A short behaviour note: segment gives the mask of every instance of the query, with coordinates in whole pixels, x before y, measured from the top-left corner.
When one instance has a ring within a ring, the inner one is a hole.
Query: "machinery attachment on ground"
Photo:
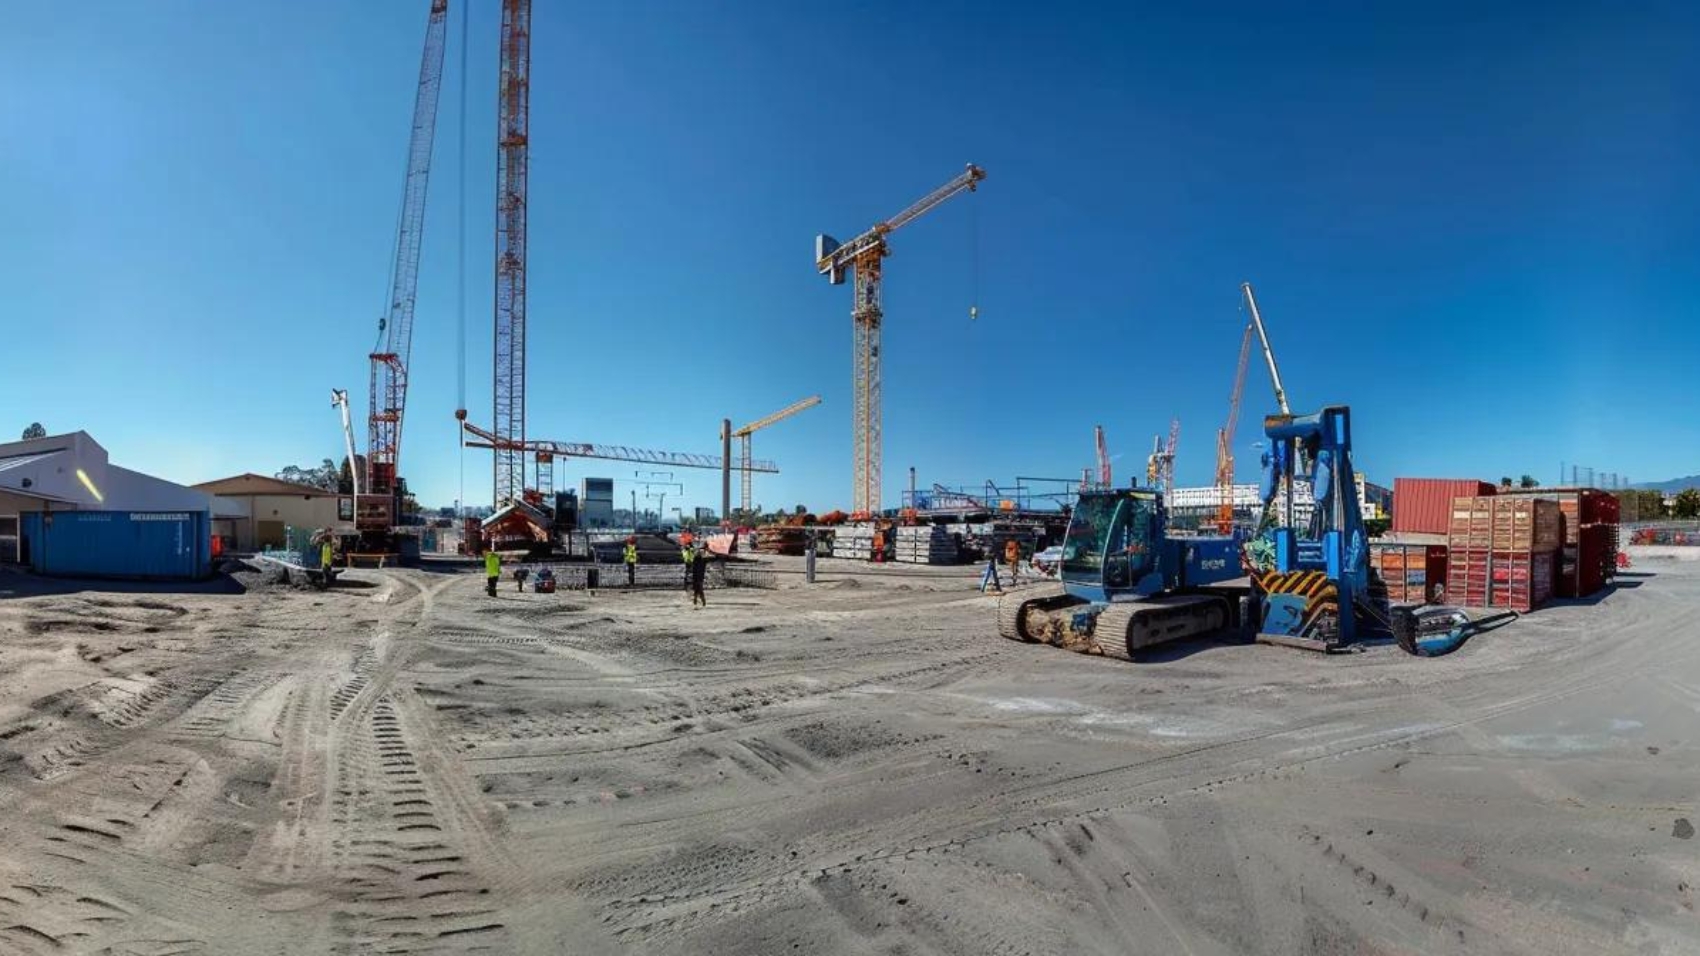
[[[1408,653],[1424,657],[1437,657],[1456,651],[1471,637],[1510,623],[1520,617],[1517,611],[1508,611],[1472,619],[1463,609],[1447,607],[1393,607],[1390,612],[1392,633],[1398,645]]]

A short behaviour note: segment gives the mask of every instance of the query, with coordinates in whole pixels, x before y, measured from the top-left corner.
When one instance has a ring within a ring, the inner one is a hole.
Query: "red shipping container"
[[[1399,533],[1445,534],[1449,533],[1453,499],[1458,497],[1494,495],[1496,487],[1490,483],[1473,480],[1408,478],[1395,478],[1392,530]]]
[[[1557,551],[1535,552],[1497,551],[1451,548],[1448,555],[1448,601],[1469,607],[1502,608],[1525,612],[1537,609],[1552,598],[1558,555]]]
[[[1554,592],[1560,597],[1587,597],[1601,590],[1615,570],[1616,540],[1615,525],[1593,525],[1581,529],[1579,545],[1565,547],[1559,575]]]
[[[1447,550],[1446,546],[1379,542],[1371,544],[1371,566],[1379,575],[1386,588],[1389,602],[1397,604],[1421,604],[1442,601],[1445,591]]]

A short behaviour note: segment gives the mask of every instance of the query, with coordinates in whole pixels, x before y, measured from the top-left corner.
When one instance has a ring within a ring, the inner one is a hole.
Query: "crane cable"
[[[467,107],[467,53],[469,46],[468,21],[469,0],[464,0],[460,5],[460,43],[458,63],[459,98],[457,127],[459,156],[457,213],[458,225],[457,250],[457,409],[465,410],[466,406],[466,229],[467,138],[466,131]],[[457,500],[461,507],[460,518],[465,516],[465,431],[457,419],[456,428],[459,447],[459,491]]]
[[[969,201],[970,219],[969,223],[970,239],[971,281],[969,316],[971,322],[977,320],[978,315],[979,281],[979,243],[978,202]]]

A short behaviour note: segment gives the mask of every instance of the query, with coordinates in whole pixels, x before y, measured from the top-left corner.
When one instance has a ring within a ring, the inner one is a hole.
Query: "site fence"
[[[1620,541],[1632,545],[1664,545],[1700,547],[1700,520],[1672,520],[1621,525],[1620,530]]]
[[[529,562],[503,566],[504,578],[511,581],[516,569],[526,570],[528,583],[534,582],[540,570],[547,568],[555,577],[557,590],[587,590],[594,571],[597,589],[616,590],[635,590],[686,589],[688,580],[685,565],[637,565],[629,579],[625,564]],[[704,571],[704,589],[735,588],[773,589],[777,587],[774,573],[767,569],[713,562]]]

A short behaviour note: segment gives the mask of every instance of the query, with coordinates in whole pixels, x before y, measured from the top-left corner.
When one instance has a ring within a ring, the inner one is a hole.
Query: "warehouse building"
[[[106,449],[85,432],[79,432],[0,444],[0,563],[23,563],[39,573],[78,576],[175,579],[204,577],[212,568],[211,526],[215,514],[236,513],[241,505],[217,500],[213,495],[111,464]]]
[[[251,473],[195,484],[196,490],[240,503],[240,516],[215,520],[213,531],[230,551],[252,552],[285,546],[286,527],[314,529],[352,524],[352,500],[334,491]]]

